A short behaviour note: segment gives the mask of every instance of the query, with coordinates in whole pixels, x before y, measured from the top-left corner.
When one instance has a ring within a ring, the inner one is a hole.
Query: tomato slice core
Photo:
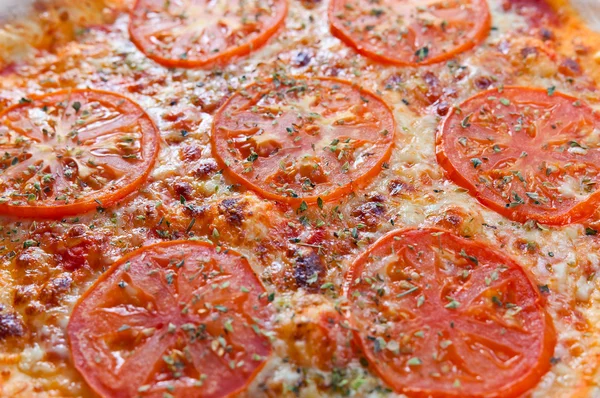
[[[270,342],[261,330],[270,314],[265,290],[244,257],[230,250],[217,252],[213,246],[201,242],[173,241],[143,248],[121,259],[86,292],[75,307],[67,329],[75,365],[92,388],[103,397],[162,397],[166,395],[178,397],[224,397],[243,390],[263,366],[271,351]]]
[[[329,20],[332,33],[364,55],[378,61],[400,65],[416,66],[441,62],[472,48],[485,39],[491,27],[491,17],[486,0],[387,0],[374,2],[370,0],[332,0],[329,7]]]
[[[0,213],[17,216],[55,218],[81,213],[100,207],[108,207],[140,186],[149,174],[158,154],[159,132],[150,117],[134,102],[118,94],[94,90],[70,90],[24,100],[0,113],[0,150],[3,154],[0,160]]]
[[[484,244],[468,240],[448,232],[434,229],[416,230],[393,231],[378,241],[353,263],[348,274],[346,294],[350,302],[350,316],[357,337],[372,367],[396,392],[422,397],[516,397],[535,386],[549,367],[556,340],[554,328],[542,305],[541,297],[520,266],[512,260]]]
[[[380,172],[383,164],[390,157],[395,131],[394,117],[390,108],[377,96],[348,82],[332,78],[313,78],[308,80],[300,79],[269,80],[250,85],[233,96],[221,107],[214,119],[211,140],[214,155],[229,175],[267,198],[292,203],[302,201],[333,200],[350,191],[367,183]]]
[[[460,114],[454,112],[447,117],[438,131],[437,144],[437,160],[456,183],[468,189],[485,205],[513,220],[523,222],[532,219],[542,223],[560,225],[578,221],[592,214],[600,201],[600,195],[596,188],[600,180],[600,143],[598,139],[600,128],[600,118],[585,104],[573,97],[543,89],[508,87],[501,91],[491,90],[475,95],[460,105]]]
[[[201,67],[225,62],[235,56],[243,56],[265,44],[283,23],[287,12],[287,0],[212,0],[138,0],[132,10],[129,28],[131,39],[145,55],[164,66],[188,68]]]

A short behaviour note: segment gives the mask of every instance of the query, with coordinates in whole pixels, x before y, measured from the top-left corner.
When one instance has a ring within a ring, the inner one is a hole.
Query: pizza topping
[[[297,294],[291,299],[290,310],[279,314],[279,319],[277,323],[277,336],[286,343],[286,355],[293,363],[306,368],[316,368],[327,371],[331,371],[337,368],[346,368],[355,355],[352,343],[353,337],[347,321],[340,314],[332,303],[324,295],[310,294]]]
[[[485,39],[490,29],[491,18],[486,0],[389,0],[374,2],[370,0],[332,0],[329,9],[329,17],[332,33],[362,54],[378,61],[402,65],[423,65],[441,62],[470,49]]]
[[[468,240],[441,229],[394,231],[378,241],[353,263],[348,274],[346,294],[350,302],[350,319],[367,358],[380,377],[399,393],[436,397],[469,397],[492,396],[517,397],[537,384],[549,367],[555,344],[555,332],[537,289],[529,280],[522,268],[512,260],[484,244]]]
[[[15,313],[0,313],[0,340],[15,336],[19,337],[25,334],[26,329],[20,317]]]
[[[92,90],[74,90],[59,92],[22,101],[0,113],[0,213],[13,215],[57,218],[85,212],[97,208],[106,208],[136,189],[144,182],[152,167],[158,152],[159,133],[149,116],[134,102],[117,94]]]
[[[246,55],[266,43],[282,24],[287,13],[287,2],[283,0],[253,0],[249,1],[237,0],[219,0],[215,1],[197,0],[138,0],[132,12],[129,29],[132,40],[148,57],[165,66],[189,68],[207,66],[229,60],[233,57]]]
[[[277,78],[247,86],[228,100],[218,112],[214,119],[212,139],[213,154],[231,176],[266,197],[280,201],[313,203],[319,200],[332,200],[366,183],[381,170],[382,165],[390,156],[395,130],[393,114],[387,105],[374,94],[341,80],[330,78],[315,78],[308,80],[282,79]]]
[[[452,112],[446,119],[438,132],[437,147],[438,161],[456,183],[468,189],[485,205],[513,220],[524,222],[530,219],[549,224],[565,224],[578,221],[592,214],[600,198],[597,187],[600,164],[600,119],[590,108],[577,99],[558,92],[552,87],[545,89],[510,87],[503,90],[492,90],[481,93],[469,99],[459,106],[460,111]]]
[[[270,343],[262,328],[270,313],[265,290],[245,259],[233,251],[218,251],[207,243],[175,241],[146,247],[120,260],[88,290],[76,305],[67,328],[75,365],[92,388],[102,396],[123,396],[224,397],[243,390],[264,364],[271,351]]]

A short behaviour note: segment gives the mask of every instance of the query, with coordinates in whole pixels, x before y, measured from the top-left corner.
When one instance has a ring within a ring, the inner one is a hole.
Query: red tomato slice
[[[159,132],[150,117],[134,102],[118,94],[94,90],[70,90],[23,100],[0,113],[0,175],[0,213],[28,217],[58,218],[81,213],[100,207],[107,207],[135,190],[145,181],[153,166],[159,149]]]
[[[435,229],[416,230],[394,231],[380,239],[352,264],[347,280],[346,294],[350,302],[350,315],[358,339],[372,367],[395,391],[417,397],[516,397],[535,386],[549,367],[556,339],[551,319],[544,310],[541,297],[520,266],[511,259],[484,244],[468,240],[448,232]]]
[[[379,97],[348,82],[331,78],[313,78],[309,80],[299,79],[268,80],[251,85],[233,96],[221,107],[214,119],[211,141],[214,155],[229,175],[267,198],[292,203],[302,201],[333,200],[367,183],[380,172],[383,164],[390,157],[395,131],[395,124],[392,111]]]
[[[486,0],[384,0],[375,2],[371,0],[332,0],[329,7],[329,20],[332,33],[362,54],[377,61],[401,65],[417,66],[442,62],[474,47],[486,38],[491,26],[491,17]]]
[[[233,56],[243,56],[265,44],[283,23],[287,12],[287,0],[218,0],[214,1],[204,0],[137,0],[131,15],[129,31],[132,40],[145,55],[164,66],[173,67],[190,68],[208,66],[230,60]]]
[[[502,91],[492,90],[475,95],[459,106],[460,112],[452,112],[445,120],[438,132],[437,141],[437,160],[456,183],[470,190],[483,204],[513,220],[523,222],[532,219],[542,223],[559,225],[578,221],[592,214],[600,201],[600,193],[596,190],[600,179],[600,146],[598,139],[600,128],[600,118],[588,107],[575,98],[556,92],[530,88],[510,87]]]
[[[141,249],[119,260],[85,293],[74,308],[67,330],[75,365],[92,388],[102,397],[162,397],[167,395],[177,397],[224,397],[243,390],[263,366],[271,351],[270,341],[261,331],[262,324],[270,315],[265,290],[244,257],[231,250],[218,252],[210,244],[185,241],[174,241],[161,243]]]

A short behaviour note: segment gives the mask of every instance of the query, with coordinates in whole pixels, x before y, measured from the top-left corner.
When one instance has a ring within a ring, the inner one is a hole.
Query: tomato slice
[[[347,279],[346,294],[350,302],[350,314],[357,338],[374,370],[397,392],[422,397],[516,397],[535,386],[549,367],[556,339],[551,319],[543,307],[539,293],[529,280],[522,268],[509,258],[485,244],[468,240],[446,231],[434,229],[394,231],[380,239],[352,264]]]
[[[211,141],[214,155],[229,175],[267,198],[293,203],[301,201],[333,200],[354,189],[365,184],[381,170],[383,163],[390,157],[395,131],[395,124],[392,111],[379,97],[348,82],[332,78],[290,79],[286,78],[263,81],[245,88],[230,98],[220,109],[214,118]]]
[[[102,397],[164,397],[224,397],[243,390],[263,366],[271,351],[270,342],[261,329],[265,320],[270,316],[265,290],[244,257],[231,250],[217,252],[213,246],[207,243],[184,241],[171,241],[145,247],[119,260],[83,295],[73,310],[67,329],[75,365],[92,388]]]
[[[158,154],[159,132],[150,117],[134,102],[118,94],[94,90],[73,90],[57,92],[29,99],[24,98],[17,104],[0,113],[0,183],[0,213],[28,217],[59,218],[84,212],[100,207],[107,207],[137,189],[147,178]]]
[[[332,0],[329,7],[329,20],[332,33],[362,54],[377,61],[401,65],[413,66],[432,64],[444,61],[477,45],[487,37],[491,26],[491,17],[486,0],[384,0],[375,2],[371,0]]]
[[[287,12],[287,0],[281,0],[137,0],[131,14],[129,29],[131,39],[144,54],[156,62],[168,67],[194,68],[223,63],[235,56],[243,56],[265,44],[283,23]]]
[[[447,117],[438,131],[437,142],[437,160],[456,183],[470,190],[483,204],[513,220],[523,222],[532,219],[542,223],[560,225],[578,221],[592,214],[600,201],[600,192],[596,190],[600,179],[600,145],[597,138],[600,127],[600,118],[589,107],[573,97],[543,89],[508,87],[501,91],[491,90],[475,95],[459,106],[460,112],[453,112]]]

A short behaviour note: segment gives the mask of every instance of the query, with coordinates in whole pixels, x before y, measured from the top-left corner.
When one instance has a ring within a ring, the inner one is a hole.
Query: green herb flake
[[[303,201],[302,202],[298,209],[298,213],[300,213],[305,212],[308,208],[307,202]]]
[[[469,120],[471,116],[472,115],[467,115],[461,122],[461,127],[463,128],[467,128],[471,126],[470,122],[469,124]]]
[[[415,56],[417,57],[419,61],[422,61],[428,56],[429,52],[429,48],[425,46],[419,49],[415,52]]]
[[[482,162],[479,158],[472,158],[471,160],[471,164],[472,162],[474,168],[479,168],[477,167],[481,166]]]

